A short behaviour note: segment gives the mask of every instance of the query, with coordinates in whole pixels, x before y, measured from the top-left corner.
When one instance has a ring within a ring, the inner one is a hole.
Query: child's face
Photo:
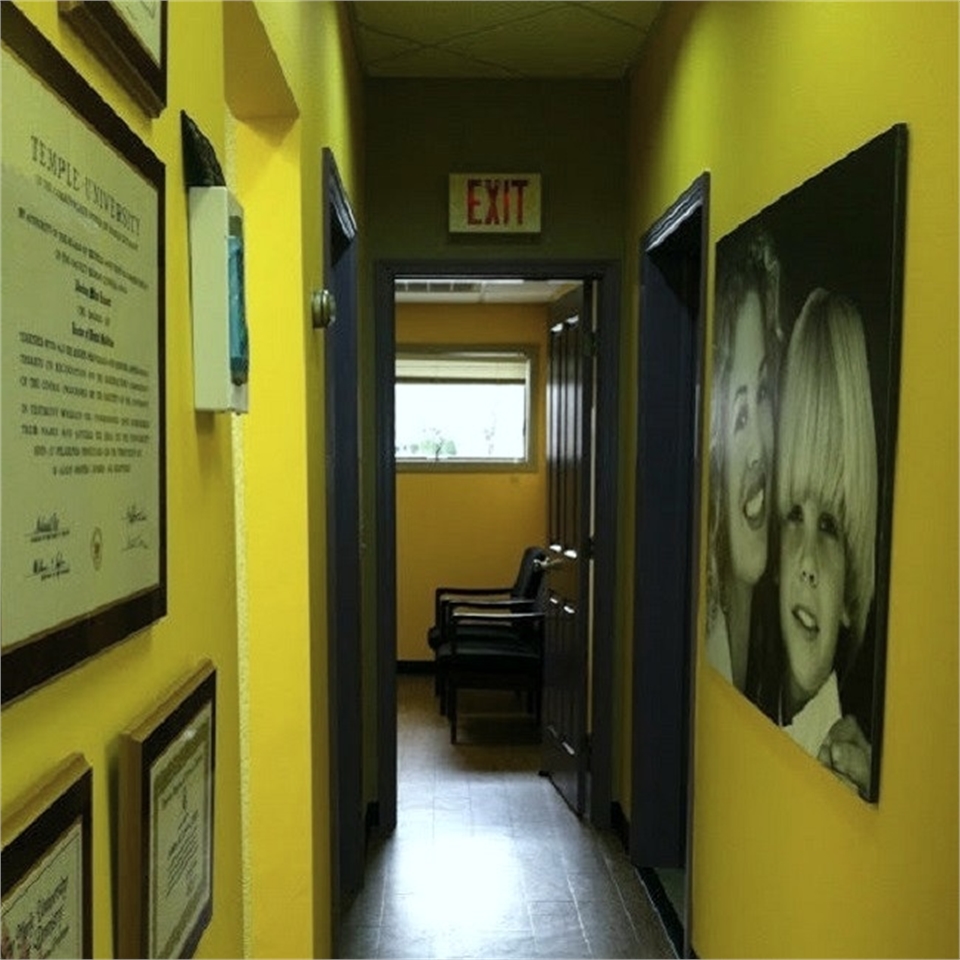
[[[735,578],[750,584],[755,584],[766,568],[771,487],[771,460],[773,448],[773,413],[769,387],[761,305],[757,293],[750,292],[736,316],[732,359],[724,418],[724,467],[725,511],[732,572]]]
[[[843,534],[838,517],[814,495],[807,495],[802,499],[791,502],[781,525],[780,574],[780,619],[790,672],[790,692],[795,703],[805,703],[818,691],[832,670],[840,625],[848,622],[844,608],[844,593],[846,563]]]

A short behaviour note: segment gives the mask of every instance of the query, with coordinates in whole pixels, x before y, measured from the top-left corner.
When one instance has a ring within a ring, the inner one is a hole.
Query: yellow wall
[[[194,412],[186,198],[181,161],[180,110],[187,109],[222,155],[225,136],[220,4],[169,4],[168,105],[159,118],[150,122],[84,44],[58,18],[56,2],[23,4],[22,9],[166,165],[166,296],[168,615],[161,621],[2,711],[2,802],[4,807],[69,752],[81,751],[93,767],[93,943],[95,956],[114,956],[116,805],[110,782],[117,765],[118,733],[206,656],[217,666],[217,744],[213,918],[196,951],[199,957],[237,957],[242,952],[241,856],[233,489],[229,418]]]
[[[358,140],[360,101],[359,79],[341,4],[273,2],[255,4],[257,21],[247,31],[261,35],[283,76],[271,105],[262,105],[269,58],[241,74],[250,88],[234,99],[250,102],[253,114],[238,125],[237,166],[250,241],[248,293],[251,300],[251,412],[243,424],[246,598],[249,611],[247,713],[249,723],[248,846],[250,853],[247,896],[250,952],[255,956],[326,956],[331,954],[326,568],[323,335],[311,329],[307,312],[310,291],[322,287],[321,149],[331,147],[359,222],[361,214]]]
[[[168,105],[158,120],[148,121],[92,54],[60,20],[52,2],[24,4],[25,11],[166,164],[168,615],[163,621],[2,712],[2,800],[4,807],[70,751],[80,750],[94,767],[94,951],[97,956],[113,955],[115,805],[108,791],[108,774],[116,763],[117,733],[205,656],[218,666],[217,794],[213,920],[198,947],[198,957],[331,955],[328,727],[323,405],[323,336],[310,329],[306,309],[309,291],[322,285],[321,149],[331,146],[359,221],[361,212],[359,129],[362,92],[342,4],[289,2],[169,3]],[[194,412],[186,205],[181,160],[180,109],[186,110],[210,139],[245,212],[248,310],[251,334],[251,411],[243,420]],[[253,69],[224,71],[224,55]]]
[[[312,951],[312,897],[311,818],[310,733],[309,614],[307,570],[305,429],[303,327],[299,279],[299,125],[276,121],[242,125],[238,137],[238,164],[249,244],[246,258],[252,343],[251,414],[243,420],[249,671],[249,833],[247,838],[251,867],[248,905],[252,955],[297,956]],[[290,283],[275,284],[278,268],[286,271]],[[285,911],[285,923],[276,924],[277,910]]]
[[[434,620],[434,590],[441,585],[472,586],[499,586],[512,584],[523,548],[536,544],[545,545],[547,508],[544,445],[547,308],[543,305],[398,304],[396,310],[396,344],[508,343],[537,345],[539,388],[536,399],[538,462],[537,471],[448,473],[398,471],[396,488],[397,554],[397,655],[399,660],[431,660],[433,655],[426,642],[426,633]]]
[[[683,3],[670,5],[632,82],[629,249],[637,250],[641,234],[701,172],[710,170],[710,243],[806,179],[899,120],[909,125],[906,253],[899,423],[894,494],[884,738],[879,805],[867,805],[818,768],[700,659],[697,671],[693,907],[693,945],[699,956],[956,956],[958,951],[958,441],[958,99],[958,6],[953,3]],[[629,729],[622,736],[620,796],[629,796]],[[636,316],[624,350],[624,373],[635,378]],[[629,634],[631,567],[623,572],[621,622]],[[633,412],[625,408],[624,448],[634,433]],[[626,492],[625,519],[633,510]]]

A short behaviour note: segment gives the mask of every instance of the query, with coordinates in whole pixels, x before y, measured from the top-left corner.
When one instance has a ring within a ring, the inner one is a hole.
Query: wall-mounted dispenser
[[[195,406],[198,410],[248,412],[249,346],[244,289],[244,261],[243,209],[226,186],[194,186],[189,188],[189,212]]]

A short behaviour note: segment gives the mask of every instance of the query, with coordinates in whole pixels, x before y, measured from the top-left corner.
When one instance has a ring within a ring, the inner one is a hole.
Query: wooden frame
[[[123,2],[116,0],[59,0],[59,12],[95,52],[150,117],[158,117],[167,104],[167,21],[168,5],[166,0]]]
[[[159,703],[156,708],[122,734],[120,743],[119,880],[118,957],[192,957],[212,916],[216,702],[216,670],[208,659]]]
[[[2,956],[63,956],[92,957],[92,847],[91,824],[92,770],[82,756],[76,753],[65,760],[8,811],[3,811],[2,844]]]
[[[12,2],[0,4],[3,80],[3,226],[2,297],[3,325],[0,484],[4,516],[0,686],[3,706],[166,615],[165,314],[165,167]]]

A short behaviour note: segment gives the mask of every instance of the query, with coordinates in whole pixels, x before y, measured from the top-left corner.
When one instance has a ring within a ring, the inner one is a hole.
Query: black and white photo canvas
[[[894,471],[899,387],[907,138],[906,126],[896,125],[823,170],[721,238],[715,249],[715,289],[710,396],[706,650],[708,662],[810,756],[870,802],[878,800],[884,696]]]

